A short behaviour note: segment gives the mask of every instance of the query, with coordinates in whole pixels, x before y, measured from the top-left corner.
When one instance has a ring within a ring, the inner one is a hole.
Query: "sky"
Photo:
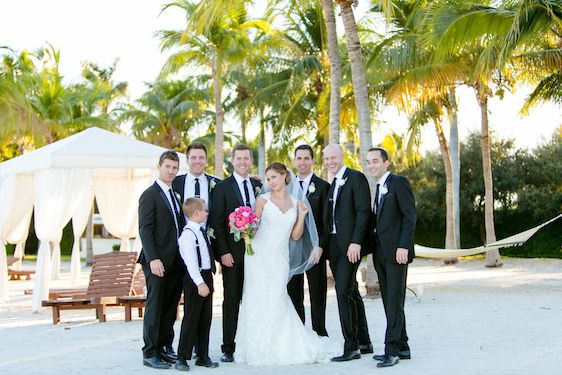
[[[160,52],[158,40],[153,34],[156,30],[181,28],[183,24],[183,13],[174,9],[161,13],[162,5],[169,1],[159,0],[0,0],[0,46],[8,46],[18,51],[25,49],[34,51],[49,43],[61,51],[60,69],[68,83],[79,79],[82,61],[91,61],[103,66],[109,66],[115,59],[119,59],[114,77],[116,81],[128,81],[130,98],[138,98],[145,89],[145,82],[153,82],[167,56]],[[554,131],[562,122],[562,107],[549,104],[542,105],[525,118],[517,115],[525,97],[531,91],[527,88],[518,90],[514,95],[508,94],[501,100],[495,98],[490,101],[490,127],[503,138],[514,138],[517,147],[532,148],[538,143],[550,138]],[[480,130],[480,112],[471,90],[462,88],[458,90],[459,96],[459,132],[462,140],[469,132]],[[374,144],[378,143],[391,129],[401,135],[406,128],[407,117],[388,108],[381,114],[375,114],[379,123],[374,132]],[[433,128],[428,126],[422,134],[422,151],[436,149],[438,145]],[[236,119],[227,118],[227,127],[236,128]]]

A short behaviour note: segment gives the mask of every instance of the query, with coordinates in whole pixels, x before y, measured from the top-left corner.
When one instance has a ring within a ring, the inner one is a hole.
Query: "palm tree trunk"
[[[213,56],[212,65],[213,88],[215,109],[216,116],[215,133],[215,174],[218,178],[223,178],[224,150],[224,144],[223,121],[224,114],[222,106],[222,100],[221,89],[222,91],[220,65],[216,51]]]
[[[363,63],[360,41],[359,40],[357,26],[355,22],[352,6],[355,0],[338,0],[340,7],[346,35],[346,43],[351,67],[352,77],[352,82],[356,109],[358,120],[358,125],[360,145],[360,154],[362,170],[367,172],[368,168],[366,158],[366,154],[372,146],[372,140],[371,117],[367,85],[366,75]],[[374,189],[376,185],[373,175],[367,174],[367,178],[371,188],[371,195],[374,196]]]
[[[352,7],[356,0],[337,0],[340,6],[346,37],[346,44],[350,61],[355,102],[358,119],[358,124],[360,144],[360,151],[362,170],[367,171],[366,155],[372,144],[371,116],[369,102],[366,77],[361,51],[361,47]],[[367,267],[366,287],[368,295],[372,296],[376,296],[379,290],[378,285],[373,283],[375,272],[372,262],[368,262]],[[375,184],[374,177],[367,173],[367,177],[371,190],[371,196],[374,197],[374,190]]]
[[[456,247],[457,249],[461,248],[460,239],[460,161],[460,152],[458,130],[458,108],[456,98],[456,91],[455,87],[452,87],[449,92],[449,101],[451,104],[451,109],[449,113],[450,127],[449,147],[452,166],[453,184],[453,200],[454,214]]]
[[[455,236],[454,223],[453,192],[453,186],[452,165],[448,146],[441,123],[438,121],[434,121],[436,133],[438,138],[441,153],[443,160],[446,179],[446,231],[445,248],[450,249],[455,248],[456,240]],[[453,263],[457,262],[456,258],[446,260],[446,262]]]
[[[358,119],[358,124],[360,143],[360,151],[362,163],[362,170],[367,171],[366,156],[368,150],[372,145],[371,117],[368,94],[366,76],[362,58],[360,42],[352,8],[353,0],[338,0],[341,10],[342,17],[346,35],[346,43],[348,51],[352,74],[352,81],[356,108]],[[375,184],[372,177],[370,181],[372,189]]]
[[[495,228],[494,229],[493,184],[491,162],[490,142],[489,137],[488,106],[488,95],[478,90],[477,97],[481,112],[481,146],[483,169],[483,174],[485,193],[485,222],[486,244],[496,241]],[[497,249],[486,252],[486,267],[495,267],[503,265],[502,264],[499,252]]]
[[[333,0],[323,0],[323,6],[328,43],[328,53],[330,64],[330,101],[329,124],[329,143],[339,143],[340,137],[340,121],[341,99],[341,66],[340,55],[337,37],[336,23]]]
[[[263,111],[260,110],[260,130],[258,144],[258,173],[263,182],[265,180],[265,176],[266,160],[265,153],[266,155],[265,148],[265,127],[263,117]]]
[[[245,144],[247,143],[246,136],[247,123],[246,116],[246,112],[247,111],[243,110],[240,117],[241,123],[242,143]]]

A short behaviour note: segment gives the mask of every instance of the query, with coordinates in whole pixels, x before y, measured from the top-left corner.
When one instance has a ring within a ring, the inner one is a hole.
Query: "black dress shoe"
[[[330,360],[333,362],[341,362],[348,361],[361,358],[361,355],[359,350],[355,350],[357,351],[344,351],[343,355],[335,357],[334,357]]]
[[[373,352],[373,347],[371,343],[364,345],[359,345],[359,349],[361,354],[372,354]]]
[[[169,346],[165,346],[163,351],[171,358],[172,358],[175,360],[177,360],[177,356],[178,357],[176,353],[171,345],[167,345]]]
[[[411,354],[410,350],[405,350],[403,351],[399,351],[398,354],[399,359],[403,360],[407,359],[411,359]]]
[[[230,354],[224,353],[222,357],[221,358],[221,362],[230,363],[230,362],[234,362],[234,358],[232,354]]]
[[[377,367],[390,367],[395,365],[399,363],[399,359],[397,356],[385,355],[384,359],[378,363],[377,362]]]
[[[202,358],[197,358],[196,362],[195,360],[195,365],[210,368],[215,368],[219,366],[219,365],[217,362],[213,362],[209,357],[206,357]]]
[[[399,351],[398,354],[398,358],[402,360],[411,359],[411,355],[409,350],[405,350],[407,351]],[[373,359],[379,361],[383,361],[385,357],[384,353],[379,355],[375,355],[374,354]]]
[[[178,359],[175,364],[175,369],[179,370],[180,371],[189,371],[190,368],[185,359]]]
[[[167,369],[172,368],[170,364],[163,361],[157,357],[152,357],[148,358],[143,358],[143,365],[149,367],[157,369]]]
[[[163,361],[167,363],[172,364],[176,363],[177,359],[177,357],[175,356],[171,356],[167,353],[163,351],[162,351],[158,353],[158,357]]]

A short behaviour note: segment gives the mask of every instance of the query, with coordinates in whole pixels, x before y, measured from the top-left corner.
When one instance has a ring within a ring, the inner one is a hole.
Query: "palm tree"
[[[430,122],[434,124],[444,164],[446,179],[446,231],[445,242],[446,248],[456,248],[458,244],[454,211],[453,179],[452,162],[449,147],[444,135],[442,123],[446,111],[451,116],[456,116],[456,106],[451,103],[448,95],[454,86],[455,81],[442,81],[432,74],[436,72],[436,68],[430,65],[431,49],[421,47],[419,41],[425,9],[425,1],[419,1],[394,1],[394,17],[388,20],[389,29],[385,38],[372,48],[373,52],[368,63],[373,85],[379,89],[389,103],[394,103],[400,110],[410,114],[410,135],[407,148],[412,149],[420,137],[421,127]],[[452,258],[448,263],[456,261]]]
[[[134,106],[130,104],[120,109],[119,120],[124,121],[132,121],[132,129],[134,136],[152,143],[160,144],[164,147],[171,149],[183,148],[188,140],[188,131],[198,124],[210,122],[214,115],[206,109],[210,106],[210,89],[204,86],[200,88],[195,80],[189,81],[162,81],[149,85],[149,91],[143,94]]]
[[[324,13],[324,20],[326,27],[328,53],[330,64],[330,102],[329,135],[329,143],[339,143],[340,137],[340,123],[341,97],[341,83],[342,85],[341,71],[340,50],[339,50],[336,26],[336,22],[334,8],[334,0],[322,0],[322,5]]]
[[[44,132],[45,128],[36,116],[26,94],[31,81],[31,76],[37,72],[31,56],[25,51],[19,54],[8,48],[4,48],[6,54],[2,56],[2,64],[0,68],[0,124],[0,142],[2,149],[0,159],[12,157],[22,153],[24,149]]]
[[[562,1],[556,0],[524,0],[513,4],[514,20],[508,33],[507,40],[502,51],[500,64],[507,64],[512,63],[520,74],[518,78],[536,85],[533,91],[527,99],[521,111],[522,115],[527,113],[540,102],[549,101],[562,104]]]
[[[357,4],[358,0],[335,0],[340,8],[346,36],[346,44],[350,63],[354,97],[357,114],[359,134],[361,161],[362,169],[367,171],[366,154],[372,143],[371,114],[367,85],[367,82],[358,31],[352,7]],[[371,189],[373,189],[374,183],[373,178],[369,176]]]
[[[177,72],[183,68],[192,67],[199,69],[204,66],[211,73],[215,111],[215,175],[222,178],[223,174],[224,150],[224,135],[223,131],[224,113],[222,101],[222,91],[224,67],[227,59],[243,55],[243,48],[234,49],[241,37],[239,20],[232,14],[225,13],[223,17],[212,22],[208,30],[204,33],[192,24],[197,17],[199,10],[196,3],[186,0],[181,0],[164,5],[163,11],[172,7],[178,7],[186,12],[186,28],[182,31],[168,31],[164,30],[157,33],[160,39],[163,50],[175,48],[181,49],[169,58],[162,70],[162,76]]]
[[[449,119],[450,128],[449,137],[449,146],[452,169],[452,173],[453,206],[456,244],[454,248],[459,249],[461,248],[460,239],[460,162],[460,142],[458,134],[458,110],[455,86],[451,86],[447,95],[447,100],[450,104],[447,111]],[[451,263],[455,263],[457,259],[451,259]]]
[[[451,156],[448,144],[443,131],[442,120],[445,115],[444,108],[450,108],[450,103],[443,97],[436,98],[426,103],[411,115],[410,120],[410,128],[417,132],[420,127],[431,121],[434,125],[437,138],[439,142],[440,150],[443,161],[446,180],[446,226],[445,249],[451,249],[456,248],[457,241],[456,236],[454,214],[453,176]],[[449,259],[448,263],[455,263],[457,259]]]
[[[459,0],[455,0],[444,3],[436,3],[429,7],[428,11],[426,32],[424,34],[424,45],[435,45],[435,61],[446,61],[452,57],[461,57],[471,69],[469,74],[464,77],[464,82],[475,90],[476,98],[480,108],[481,122],[481,147],[483,166],[483,174],[485,189],[485,221],[486,243],[495,242],[493,184],[490,150],[488,111],[488,101],[492,94],[492,85],[509,87],[512,83],[510,71],[506,70],[504,66],[500,71],[501,49],[505,43],[506,31],[512,23],[513,16],[499,8],[480,3],[466,3]],[[491,250],[486,253],[486,265],[490,267],[500,266],[502,262],[498,250]]]

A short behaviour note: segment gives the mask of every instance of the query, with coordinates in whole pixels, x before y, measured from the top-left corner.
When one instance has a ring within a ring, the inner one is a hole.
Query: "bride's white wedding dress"
[[[254,365],[275,365],[325,362],[340,348],[331,339],[319,337],[314,331],[303,325],[287,293],[287,285],[289,273],[289,241],[292,229],[297,217],[297,199],[292,197],[293,206],[284,214],[270,199],[269,194],[263,194],[266,201],[261,218],[259,230],[251,243],[255,254],[251,256],[245,255],[245,261],[243,294],[237,329],[235,358],[236,362]]]

